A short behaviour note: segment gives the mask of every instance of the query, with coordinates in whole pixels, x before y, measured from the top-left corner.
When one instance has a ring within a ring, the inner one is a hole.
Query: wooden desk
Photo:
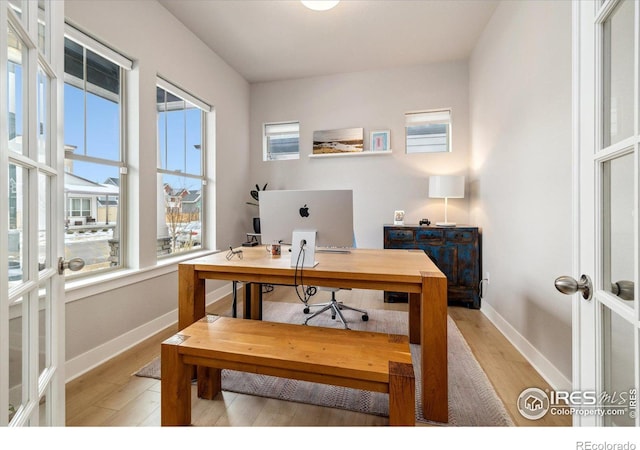
[[[448,422],[447,319],[447,279],[422,250],[364,249],[355,249],[347,254],[316,253],[317,267],[304,269],[304,285],[347,288],[385,290],[409,293],[409,339],[411,343],[421,343],[423,415],[426,419],[441,422]],[[260,319],[261,283],[293,285],[295,268],[290,267],[289,252],[283,251],[283,257],[272,257],[260,247],[243,247],[243,260],[236,256],[227,261],[225,252],[192,260],[179,264],[179,330],[183,329],[205,316],[205,279],[211,279],[247,282],[252,319]]]

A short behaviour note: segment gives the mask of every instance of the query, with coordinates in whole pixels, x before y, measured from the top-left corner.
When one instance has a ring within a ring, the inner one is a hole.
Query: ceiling
[[[296,0],[157,0],[250,83],[422,64],[468,58],[475,44],[499,2],[498,0],[343,0],[333,9],[321,12],[309,10]]]

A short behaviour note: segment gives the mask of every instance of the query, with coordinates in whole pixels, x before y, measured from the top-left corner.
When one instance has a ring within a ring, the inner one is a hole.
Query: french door
[[[639,426],[637,391],[640,386],[640,309],[638,300],[639,262],[639,146],[640,142],[639,67],[640,3],[636,0],[578,1],[574,2],[574,44],[576,73],[574,77],[575,111],[574,135],[577,145],[575,155],[580,164],[575,173],[578,181],[576,195],[579,200],[579,219],[575,225],[579,232],[578,252],[576,259],[583,282],[578,284],[581,294],[574,299],[574,391],[595,392],[601,414],[576,414],[573,421],[577,425],[615,426]]]
[[[62,191],[62,134],[59,129],[63,40],[63,2],[38,0],[11,0],[0,2],[0,240],[0,383],[0,426],[64,426],[64,302],[62,278],[58,273],[58,255],[64,254],[61,242],[63,218]]]

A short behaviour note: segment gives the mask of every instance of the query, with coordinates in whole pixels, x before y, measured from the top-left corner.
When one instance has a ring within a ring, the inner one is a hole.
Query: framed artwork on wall
[[[383,130],[379,131],[372,131],[370,134],[370,143],[371,151],[385,151],[390,149],[390,130]]]
[[[348,129],[328,130],[314,131],[313,136],[313,154],[341,153],[362,152],[364,140],[363,135],[363,128],[352,128]]]

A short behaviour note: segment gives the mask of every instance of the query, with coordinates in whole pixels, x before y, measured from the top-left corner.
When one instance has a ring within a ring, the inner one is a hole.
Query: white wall
[[[210,172],[209,189],[216,189],[207,206],[217,213],[207,228],[212,248],[237,244],[245,239],[243,217],[238,212],[244,204],[247,193],[244,181],[248,179],[249,117],[249,87],[248,83],[155,1],[95,1],[66,0],[65,15],[72,24],[134,60],[134,68],[128,88],[128,98],[133,109],[129,119],[129,133],[131,209],[140,213],[132,215],[129,230],[132,246],[129,256],[132,267],[145,270],[156,264],[156,200],[157,194],[156,171],[156,75],[161,76],[215,107],[215,119],[211,122],[216,138],[211,144],[209,163]],[[73,302],[67,304],[67,360],[80,357],[137,328],[141,327],[177,309],[176,266],[170,271],[162,271],[158,277],[84,298],[81,292],[70,293]]]
[[[577,275],[572,273],[571,132],[571,2],[528,1],[524,2],[501,2],[476,47],[470,60],[470,94],[473,194],[471,206],[472,221],[483,227],[483,270],[490,273],[490,282],[484,299],[485,311],[538,367],[549,380],[565,388],[571,377],[571,299],[556,292],[553,279],[561,275]]]
[[[371,71],[256,84],[251,84],[251,175],[246,184],[247,193],[255,183],[269,183],[268,189],[354,189],[354,225],[358,246],[382,249],[383,243],[383,224],[392,223],[394,210],[406,210],[405,223],[417,224],[423,216],[434,222],[444,218],[443,200],[427,199],[428,176],[432,174],[467,174],[469,158],[468,67],[464,61],[387,70]],[[313,131],[353,127],[364,127],[365,148],[369,148],[369,132],[376,130],[390,130],[393,155],[310,159]],[[453,149],[451,153],[405,155],[404,113],[411,111],[452,107]],[[300,160],[263,162],[262,157],[262,127],[264,122],[298,120],[300,124]],[[449,219],[461,223],[468,223],[468,198],[449,200]],[[247,205],[246,214],[247,223],[256,211]]]

